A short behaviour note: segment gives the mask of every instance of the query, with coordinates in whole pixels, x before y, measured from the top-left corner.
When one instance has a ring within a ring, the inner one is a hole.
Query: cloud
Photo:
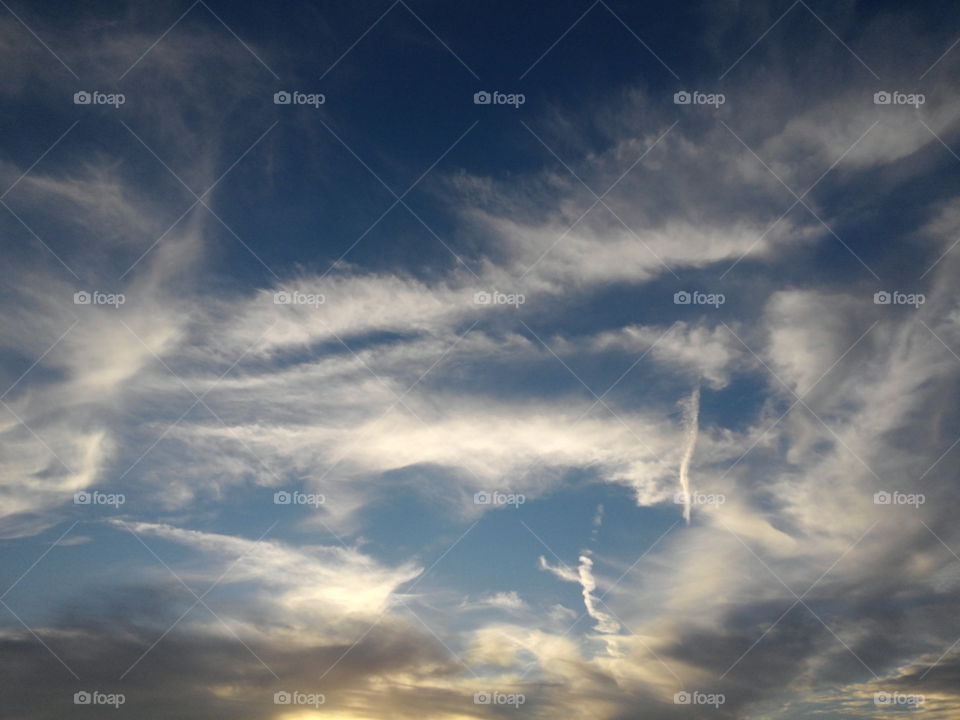
[[[186,546],[206,559],[205,567],[191,571],[189,577],[196,582],[213,583],[219,579],[221,584],[252,583],[261,588],[263,605],[271,607],[272,621],[297,632],[291,638],[301,638],[320,623],[329,630],[334,619],[375,618],[390,609],[392,596],[400,585],[418,576],[423,570],[407,563],[395,568],[384,567],[368,556],[351,547],[307,546],[293,547],[271,539],[250,540],[234,536],[203,532],[150,523],[121,523],[121,527],[147,538],[155,538]]]
[[[586,107],[531,115],[527,126],[561,154],[590,191],[530,135],[545,161],[508,173],[438,172],[435,197],[453,227],[443,235],[465,264],[425,264],[420,253],[372,266],[325,260],[344,229],[334,226],[303,268],[263,250],[273,268],[258,275],[225,259],[232,233],[200,206],[161,236],[195,199],[163,165],[203,192],[271,124],[269,74],[223,27],[189,24],[172,32],[130,74],[127,123],[162,161],[122,126],[93,153],[79,125],[4,200],[38,233],[5,214],[18,248],[3,271],[4,408],[0,408],[0,533],[33,551],[53,526],[83,517],[71,498],[81,488],[121,489],[132,499],[121,518],[198,593],[226,573],[210,603],[220,620],[198,607],[148,653],[127,687],[138,717],[279,717],[271,693],[287,687],[327,693],[326,712],[347,717],[493,717],[496,710],[473,705],[472,692],[495,686],[529,694],[529,717],[683,717],[671,696],[681,687],[713,688],[728,695],[719,717],[871,713],[860,701],[883,687],[926,693],[931,716],[957,714],[950,640],[956,636],[955,477],[960,310],[956,298],[958,206],[948,179],[956,115],[953,55],[930,77],[924,108],[879,108],[870,76],[802,6],[794,8],[810,34],[768,38],[725,81],[730,103],[707,119],[686,115],[641,82]],[[427,564],[416,549],[365,544],[385,500],[400,485],[441,503],[452,525],[503,518],[471,495],[494,487],[527,494],[529,507],[576,489],[598,511],[576,568],[540,561],[540,568],[579,588],[593,632],[570,627],[580,614],[558,605],[533,582],[490,593],[451,573],[417,594],[424,606],[469,597],[429,631],[404,603]],[[36,638],[83,671],[84,681],[108,688],[195,600],[159,565],[121,591],[111,586],[85,603],[71,596],[31,634],[12,624],[0,632],[5,707],[30,720],[68,715],[76,685]],[[0,19],[4,101],[60,118],[74,83],[20,25]],[[86,36],[38,23],[39,33],[89,77],[114,77],[158,37],[152,30]],[[269,487],[323,492],[329,501],[278,539],[252,540],[230,520],[238,505],[259,517]],[[219,215],[273,202],[272,173],[282,149],[269,136],[240,190],[224,182],[207,199]],[[678,479],[686,492],[695,448],[698,488],[727,498],[680,532],[658,526]],[[845,4],[827,21],[872,62],[885,51],[875,37],[898,16],[865,17]],[[724,49],[751,43],[777,18],[751,8],[709,26]],[[726,292],[729,304],[698,315],[669,303],[675,290],[700,283]],[[928,296],[921,308],[874,305],[875,280],[838,237],[890,284]],[[614,541],[624,575],[599,594],[592,550]],[[74,291],[95,288],[127,295],[120,308],[75,306]],[[925,494],[919,507],[877,505],[878,490]],[[523,292],[520,307],[478,305],[475,292]],[[0,163],[6,188],[31,166],[17,154]],[[908,22],[897,47],[930,49],[926,37]],[[252,225],[239,233],[256,249],[270,245],[269,227]],[[322,304],[277,304],[282,292],[323,295]],[[319,528],[345,535],[343,546],[302,539]],[[297,154],[312,157],[321,144],[306,131]],[[674,410],[693,380],[699,383],[679,422]],[[636,508],[618,502],[621,486],[633,491]],[[803,206],[790,203],[816,181]]]
[[[360,631],[349,654],[350,644],[292,643],[247,637],[245,646],[230,636],[206,636],[175,629],[162,638],[121,683],[116,679],[167,629],[137,614],[128,620],[89,625],[64,624],[56,628],[37,628],[37,632],[65,661],[82,672],[80,681],[73,679],[47,652],[27,631],[6,635],[0,642],[0,661],[11,680],[0,692],[7,711],[43,720],[74,712],[73,695],[79,688],[125,694],[124,712],[134,711],[140,718],[180,717],[199,720],[228,707],[236,718],[284,718],[289,708],[274,704],[274,693],[281,691],[323,694],[323,711],[346,717],[366,717],[387,711],[408,719],[428,712],[452,714],[472,711],[472,692],[455,682],[456,669],[433,638],[410,627],[375,628],[361,637]],[[46,702],[35,702],[41,694]]]
[[[548,571],[564,581],[577,583],[581,585],[584,604],[588,615],[596,621],[595,628],[600,633],[616,633],[620,631],[620,625],[612,616],[598,608],[599,600],[593,595],[597,587],[593,572],[593,561],[589,555],[585,553],[579,557],[579,564],[576,571],[564,566],[551,566],[544,557],[540,557],[540,568]]]
[[[743,347],[727,329],[719,326],[712,328],[703,323],[693,324],[681,320],[667,327],[631,325],[612,331],[603,332],[592,338],[591,345],[598,351],[617,349],[639,353],[649,352],[655,360],[663,366],[684,368],[691,374],[704,378],[712,389],[721,389],[727,386],[735,372],[747,370],[751,364]]]
[[[500,592],[488,595],[469,603],[463,603],[461,607],[472,609],[480,609],[489,608],[503,610],[511,612],[520,611],[526,611],[530,609],[529,605],[520,597],[517,591],[509,591],[507,592]]]
[[[685,446],[679,470],[680,491],[684,501],[684,509],[683,513],[685,522],[690,524],[691,498],[691,489],[689,477],[689,470],[699,432],[699,413],[700,389],[699,384],[691,394],[685,406],[684,413],[684,419],[686,426]]]

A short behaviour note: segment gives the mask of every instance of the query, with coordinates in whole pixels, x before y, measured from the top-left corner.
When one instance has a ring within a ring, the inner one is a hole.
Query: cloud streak
[[[700,389],[699,384],[693,391],[684,406],[685,444],[679,470],[679,482],[684,504],[683,515],[685,521],[689,526],[692,505],[691,490],[689,471],[699,433],[699,415]]]
[[[10,613],[0,627],[1,705],[25,720],[68,716],[76,686],[52,653],[105,690],[124,681],[135,717],[287,719],[271,697],[279,689],[325,692],[329,717],[498,718],[504,708],[473,702],[477,691],[523,692],[523,717],[690,718],[673,697],[680,689],[723,692],[716,718],[874,716],[874,691],[925,693],[931,717],[956,717],[958,494],[953,462],[960,427],[960,313],[955,290],[960,203],[955,177],[957,51],[925,77],[923,107],[875,106],[873,80],[848,50],[870,63],[949,49],[949,24],[916,10],[839,6],[794,9],[754,47],[776,18],[768,8],[700,9],[704,29],[651,40],[656,51],[702,40],[678,75],[702,77],[692,63],[750,52],[724,79],[728,104],[700,115],[645,75],[595,78],[588,103],[575,76],[550,75],[550,61],[567,51],[566,68],[584,47],[614,52],[616,43],[574,42],[586,19],[538,67],[523,123],[472,105],[461,79],[447,77],[432,53],[482,52],[438,7],[407,28],[393,10],[328,75],[330,103],[319,109],[272,105],[272,81],[250,49],[309,91],[297,40],[254,7],[224,11],[221,23],[199,4],[127,76],[124,115],[87,113],[47,156],[42,150],[77,119],[72,79],[17,21],[0,18],[0,57],[8,61],[0,96],[10,117],[27,118],[0,163],[6,194],[0,220],[14,248],[1,272],[0,377],[0,521]],[[22,18],[88,82],[115,78],[167,28],[132,6],[126,19],[24,11]],[[358,37],[350,19],[290,7],[291,18],[332,38]],[[388,182],[429,171],[400,207],[363,165]],[[124,492],[127,505],[112,509],[74,504],[82,489]],[[78,289],[125,293],[119,309],[74,304]],[[481,117],[477,130],[444,157],[431,143]],[[878,289],[925,294],[919,308],[874,303]],[[675,304],[676,292],[724,292],[725,305]],[[517,521],[542,519],[555,565]],[[278,489],[325,496],[317,506],[274,500]],[[496,290],[524,294],[517,306],[475,300]],[[405,60],[402,86],[372,47]],[[629,28],[644,24],[641,7],[616,9]],[[876,502],[897,493],[925,498],[915,505]],[[691,507],[695,489],[726,502]],[[230,167],[202,206],[183,211]],[[280,293],[324,299],[320,303],[276,302]],[[406,96],[418,104],[411,124],[401,114]],[[264,37],[290,37],[291,49],[271,46]],[[879,75],[914,84],[900,68]],[[683,494],[682,524],[671,499]]]

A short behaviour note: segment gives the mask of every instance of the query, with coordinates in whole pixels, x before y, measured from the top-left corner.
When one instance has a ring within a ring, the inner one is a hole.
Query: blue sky
[[[99,3],[34,5],[0,1],[0,231],[5,261],[0,269],[0,665],[0,718],[109,717],[278,720],[402,718],[671,718],[956,717],[960,709],[960,556],[956,524],[960,315],[955,282],[960,254],[959,13],[936,4],[781,2],[733,3],[330,3]]]

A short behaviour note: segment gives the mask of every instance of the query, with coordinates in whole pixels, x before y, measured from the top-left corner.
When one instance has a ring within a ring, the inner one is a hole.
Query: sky
[[[960,9],[944,3],[561,0],[554,2],[166,2],[0,2],[0,720],[83,718],[290,720],[585,718],[596,720],[960,717],[960,448],[960,94]]]

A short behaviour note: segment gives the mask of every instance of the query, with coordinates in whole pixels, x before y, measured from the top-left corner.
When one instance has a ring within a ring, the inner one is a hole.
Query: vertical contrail
[[[686,523],[690,524],[691,502],[689,475],[689,469],[698,435],[698,423],[700,392],[699,381],[686,404],[684,415],[684,423],[686,427],[685,437],[686,441],[684,453],[681,461],[679,473],[680,488],[684,501],[683,515]]]

